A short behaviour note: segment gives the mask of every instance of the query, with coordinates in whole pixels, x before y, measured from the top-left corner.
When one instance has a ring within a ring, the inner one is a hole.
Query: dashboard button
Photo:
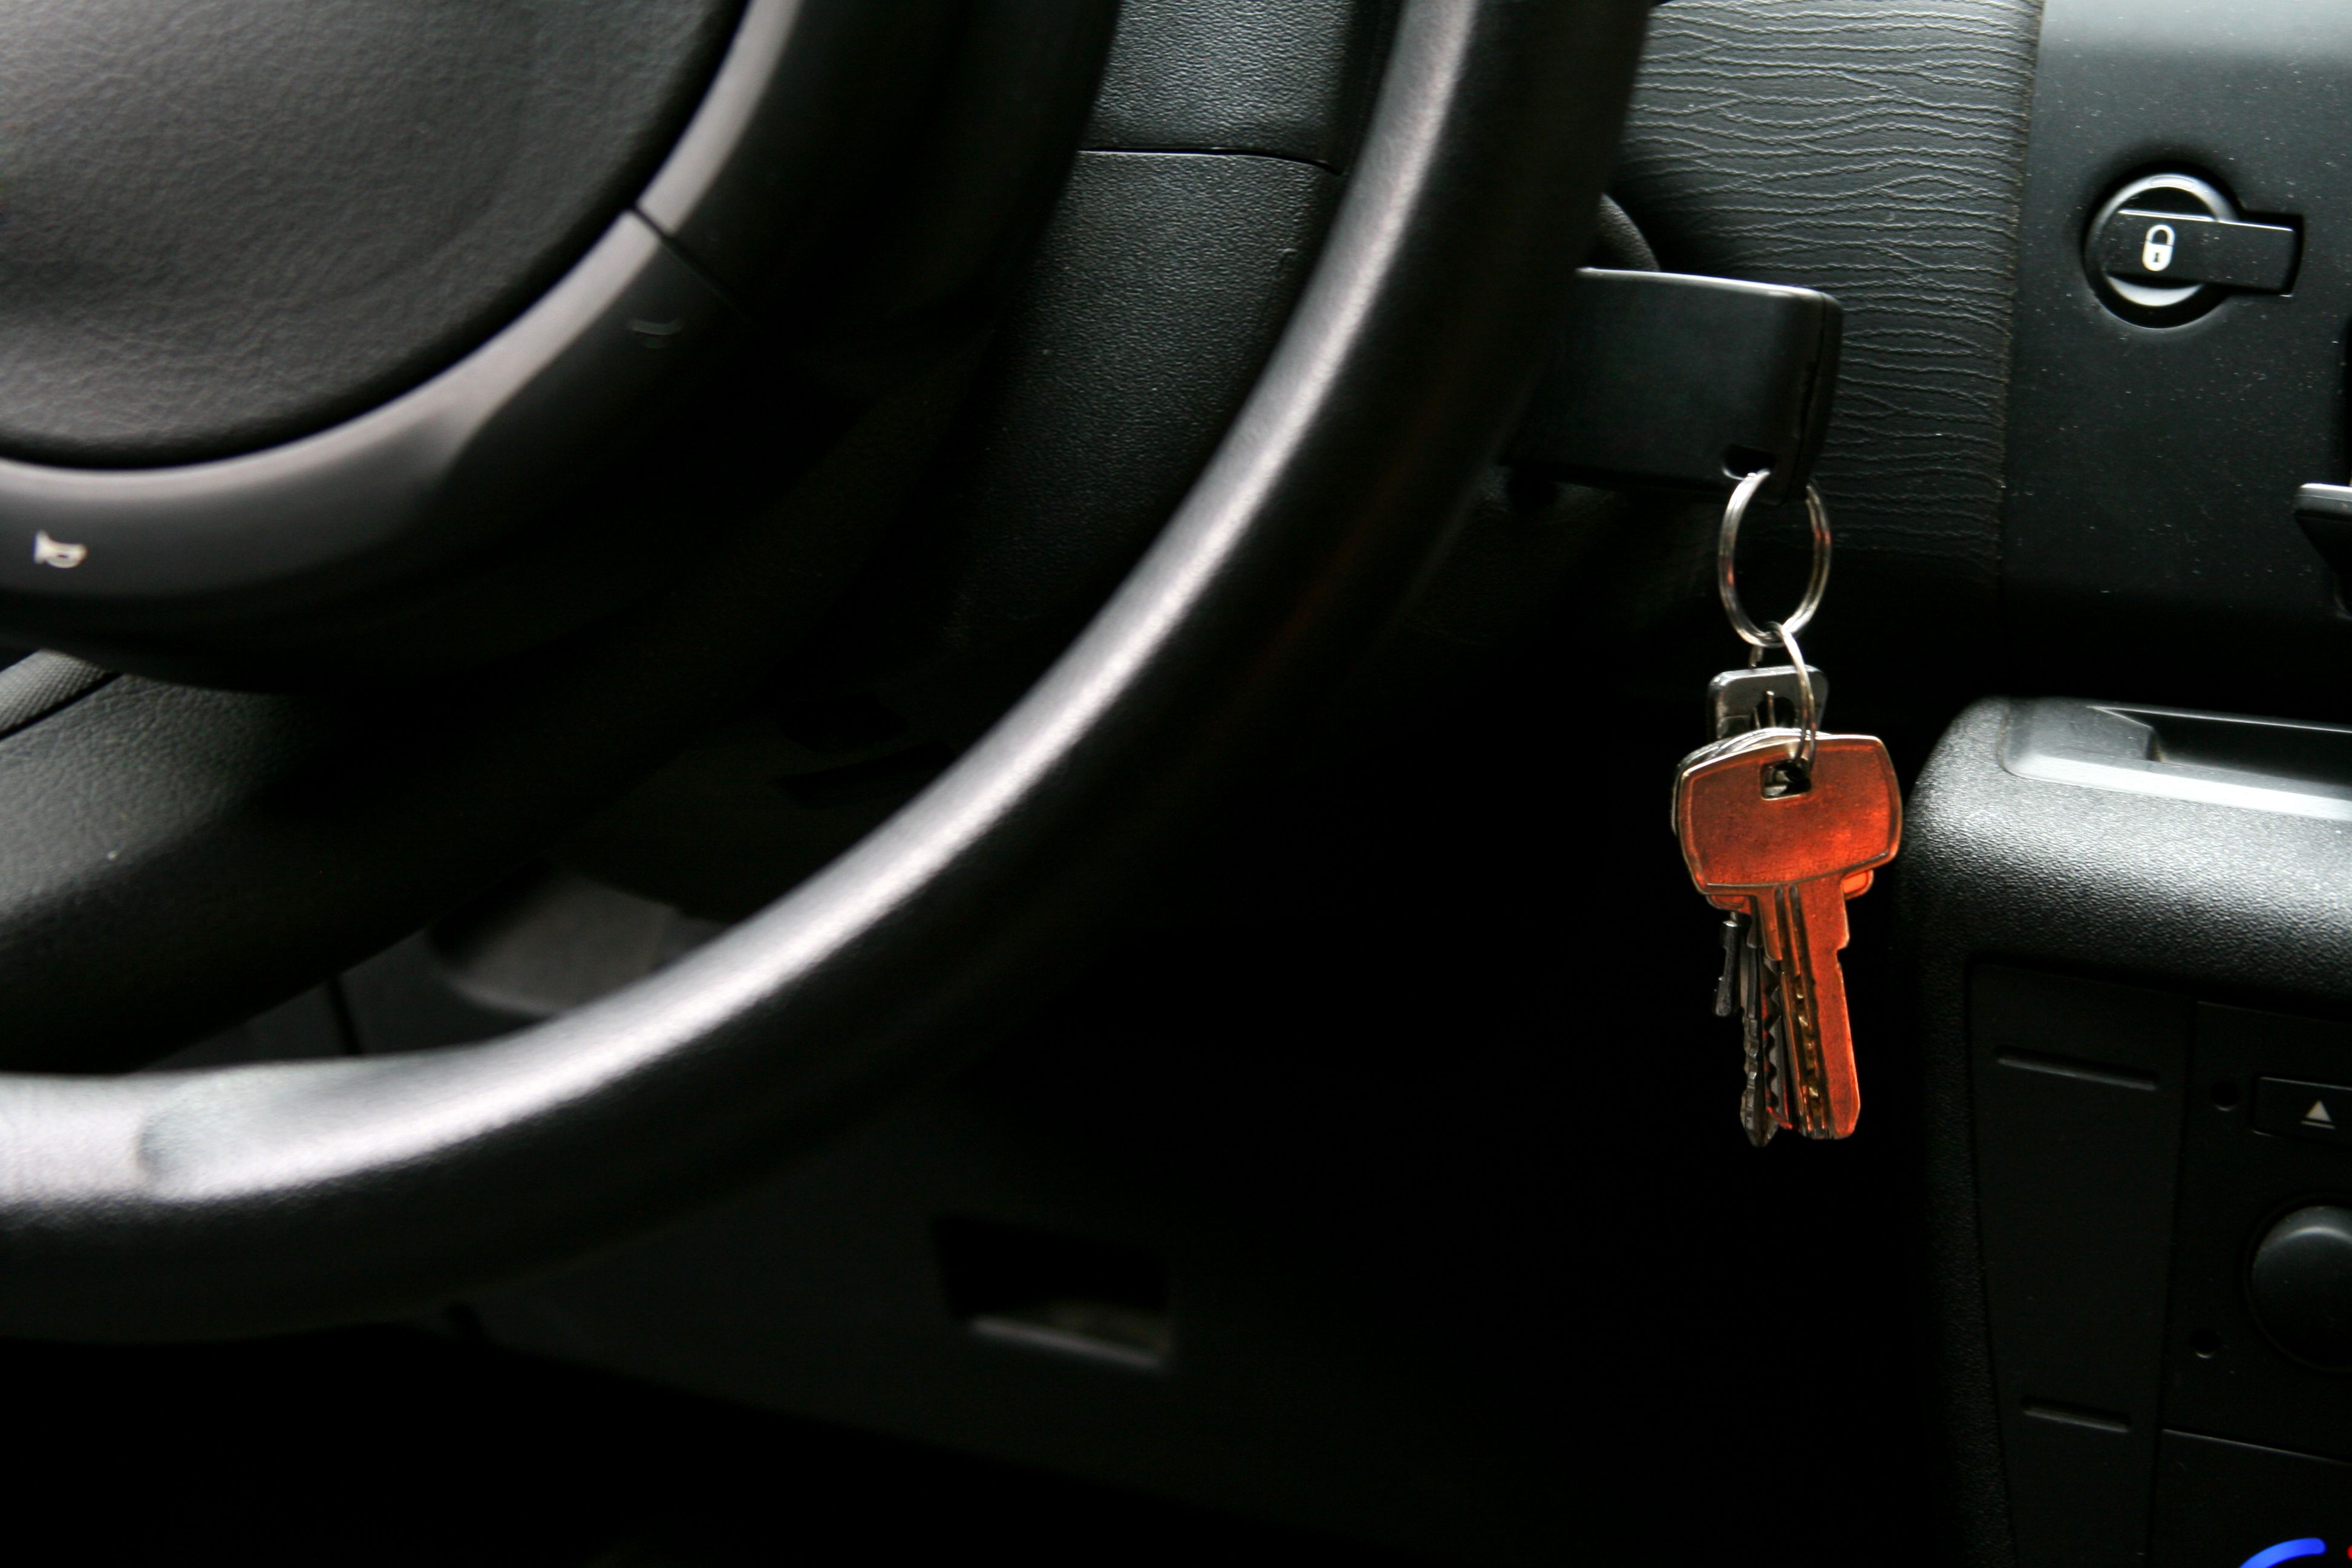
[[[2150,283],[2213,285],[2264,292],[2284,292],[2294,277],[2298,244],[2297,231],[2289,226],[2242,222],[2188,213],[2126,207],[2108,216],[2097,239],[2099,260],[2109,276]]]
[[[2280,293],[2294,283],[2300,250],[2301,231],[2288,223],[2248,221],[2223,190],[2200,176],[2173,173],[2145,175],[2113,192],[2093,215],[2082,242],[2084,261],[2093,284],[2109,309],[2140,325],[2163,328],[2185,324],[2210,310],[2232,291]]]
[[[2325,1142],[2352,1143],[2352,1087],[2262,1077],[2256,1082],[2252,1122],[2259,1131]]]
[[[2256,1320],[2280,1348],[2309,1364],[2330,1371],[2352,1370],[2352,1211],[2331,1204],[2301,1208],[2273,1224],[2257,1246],[2248,1278],[2248,1292]]]

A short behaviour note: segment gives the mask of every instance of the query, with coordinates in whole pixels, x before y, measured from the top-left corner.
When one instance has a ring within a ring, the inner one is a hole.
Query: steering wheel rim
[[[1118,889],[1294,718],[1393,613],[1506,433],[1549,346],[1568,274],[1587,247],[1648,7],[1635,0],[1411,0],[1402,15],[1363,150],[1311,279],[1271,361],[1213,460],[1145,559],[1041,682],[946,774],[843,858],[710,945],[617,994],[503,1039],[445,1052],[97,1079],[0,1076],[0,1331],[70,1338],[180,1337],[273,1331],[383,1315],[567,1256],[653,1221],[813,1142],[972,1048],[978,1024],[1065,968]]]

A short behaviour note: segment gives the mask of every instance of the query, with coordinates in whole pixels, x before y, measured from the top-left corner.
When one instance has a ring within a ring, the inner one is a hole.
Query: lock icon
[[[2145,236],[2140,257],[2142,269],[2148,272],[2163,272],[2168,268],[2172,261],[2177,236],[2173,225],[2160,223],[2150,226]]]

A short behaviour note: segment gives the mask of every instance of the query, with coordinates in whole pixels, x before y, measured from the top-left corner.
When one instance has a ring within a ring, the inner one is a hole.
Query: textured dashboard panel
[[[1847,310],[1842,386],[1817,479],[1838,523],[1841,553],[1901,573],[1906,588],[1939,594],[1955,611],[1990,611],[1997,580],[2015,247],[2039,4],[2018,0],[1678,0],[1656,11],[1614,192],[1655,243],[1664,267],[1828,289]]]

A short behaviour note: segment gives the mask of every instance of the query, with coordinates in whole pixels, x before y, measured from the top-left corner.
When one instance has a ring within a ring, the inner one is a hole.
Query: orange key
[[[1795,730],[1764,730],[1693,753],[1678,773],[1675,797],[1675,827],[1695,885],[1721,908],[1747,912],[1757,923],[1765,955],[1773,963],[1790,1076],[1786,1109],[1795,1128],[1810,1139],[1843,1138],[1854,1130],[1860,1102],[1839,952],[1848,942],[1845,900],[1867,889],[1873,869],[1893,858],[1900,843],[1901,804],[1898,785],[1885,744],[1873,736],[1820,734],[1810,773],[1794,788],[1788,782],[1801,740]]]

